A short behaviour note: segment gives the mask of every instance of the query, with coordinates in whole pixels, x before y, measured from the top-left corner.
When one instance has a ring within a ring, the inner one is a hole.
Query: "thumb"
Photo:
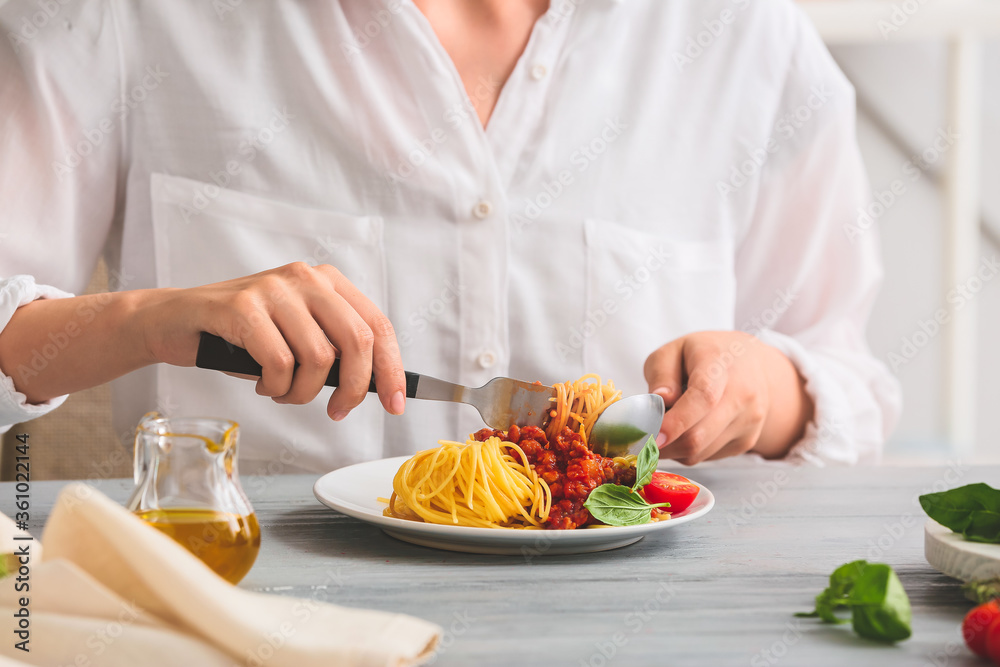
[[[644,366],[644,373],[650,392],[660,395],[664,400],[667,407],[671,407],[681,395],[684,382],[684,338],[682,337],[664,345],[652,353],[647,359]]]

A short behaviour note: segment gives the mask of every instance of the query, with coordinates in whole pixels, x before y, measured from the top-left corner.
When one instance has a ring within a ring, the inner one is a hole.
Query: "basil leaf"
[[[974,483],[943,492],[926,494],[919,497],[920,504],[929,517],[971,541],[991,543],[1000,543],[1000,490],[995,489],[984,483]]]
[[[809,613],[801,612],[794,614],[796,617],[813,618],[821,618],[824,622],[836,624],[846,623],[847,619],[838,618],[835,613],[838,606],[846,606],[846,602],[835,600],[829,593],[829,588],[815,597],[815,610]]]
[[[861,560],[845,564],[836,569],[830,576],[830,586],[816,597],[816,608],[811,614],[800,613],[795,616],[808,617],[818,617],[828,623],[846,623],[848,619],[838,618],[835,614],[836,608],[848,606],[848,596],[855,582],[867,566],[867,561]]]
[[[837,598],[846,598],[851,591],[856,582],[866,570],[869,564],[866,560],[858,560],[843,565],[836,569],[830,576],[830,587],[831,595]]]
[[[650,436],[643,448],[638,455],[636,463],[636,481],[632,488],[633,492],[637,491],[649,483],[657,467],[659,456],[659,451],[654,437]]]
[[[847,600],[852,612],[852,628],[861,636],[878,641],[893,642],[904,640],[910,637],[911,607],[906,593],[898,577],[889,565],[882,564],[868,564],[855,582]]]
[[[848,597],[857,581],[868,565],[867,561],[859,560],[842,565],[831,574],[829,588],[817,598],[817,610],[825,622],[846,623],[848,619],[840,619],[834,615],[834,610],[838,607],[844,607],[849,606]],[[825,596],[826,609],[820,609],[820,598]]]
[[[838,618],[834,612],[841,607],[850,607],[852,627],[858,635],[878,641],[893,642],[903,640],[911,636],[910,624],[912,615],[909,600],[895,572],[886,564],[873,564],[860,560],[842,565],[830,576],[830,586],[816,597],[816,610],[808,614],[795,614],[803,617],[818,617],[829,623],[845,623],[846,619]]]
[[[666,505],[666,503],[651,505],[637,493],[631,492],[629,488],[621,485],[613,484],[603,484],[592,491],[583,505],[596,520],[611,526],[628,526],[648,523],[651,519],[650,513],[652,508]]]

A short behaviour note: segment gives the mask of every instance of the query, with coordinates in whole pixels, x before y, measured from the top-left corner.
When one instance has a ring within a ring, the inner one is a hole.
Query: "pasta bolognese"
[[[626,500],[635,505],[641,522],[669,518],[669,510],[647,504],[639,490],[647,483],[658,458],[655,443],[646,444],[651,450],[637,457],[606,458],[592,451],[588,444],[591,429],[602,412],[621,397],[622,393],[596,375],[586,375],[578,380],[555,385],[556,394],[546,427],[511,425],[507,431],[485,428],[471,435],[465,443],[440,441],[438,447],[420,452],[403,463],[393,480],[393,490],[383,514],[393,517],[447,525],[494,528],[566,530],[598,524],[588,500],[595,489],[606,485],[627,492]]]

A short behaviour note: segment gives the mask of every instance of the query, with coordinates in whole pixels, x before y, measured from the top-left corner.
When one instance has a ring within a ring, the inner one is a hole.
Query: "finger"
[[[684,362],[683,358],[684,344],[684,338],[679,338],[659,348],[647,357],[644,367],[644,373],[650,392],[662,396],[668,409],[676,402],[681,394],[684,377]]]
[[[274,399],[277,403],[304,404],[313,400],[324,386],[330,370],[336,358],[336,352],[323,330],[301,302],[295,301],[283,306],[275,311],[273,315],[275,322],[285,339],[298,363],[293,375],[291,386],[288,392]]]
[[[666,413],[661,424],[660,432],[664,445],[669,445],[706,417],[722,400],[728,380],[728,369],[723,365],[715,363],[716,355],[691,350],[685,364],[691,366],[686,389]]]
[[[740,415],[739,407],[732,401],[725,400],[713,409],[703,418],[661,449],[661,455],[676,460],[686,465],[691,465],[706,460],[728,444],[740,431],[737,422]]]
[[[323,295],[310,301],[310,311],[330,341],[340,352],[340,370],[339,385],[332,394],[327,407],[328,415],[336,421],[340,421],[366,397],[372,375],[372,356],[373,334],[369,326],[341,295],[333,291],[325,291]]]
[[[294,356],[283,336],[269,316],[262,315],[253,319],[245,328],[245,332],[235,344],[244,347],[250,355],[262,368],[261,375],[256,384],[256,391],[258,395],[273,397],[284,395],[291,387],[295,362]]]
[[[720,444],[717,448],[713,446],[714,452],[704,460],[716,460],[740,455],[750,451],[759,436],[751,433],[745,433],[741,436],[737,436],[733,433],[726,433],[720,440]]]
[[[745,408],[740,410],[739,414],[736,418],[723,432],[718,439],[707,448],[705,452],[713,452],[702,460],[716,460],[740,455],[750,451],[758,439],[763,426],[762,422],[754,421]]]
[[[405,408],[406,394],[406,380],[397,339],[391,322],[371,301],[335,268],[324,265],[322,269],[338,293],[349,303],[365,322],[373,333],[372,350],[372,367],[380,401],[386,410],[392,414],[402,414]]]
[[[724,441],[721,447],[715,448],[715,453],[710,456],[708,460],[713,460],[743,454],[752,450],[759,440],[765,424],[765,420],[758,407],[755,408],[752,401],[750,406],[745,406],[731,429],[726,432],[723,437]]]
[[[741,437],[735,437],[736,429],[728,428],[719,439],[720,442],[709,448],[716,451],[704,460],[717,460],[743,454],[751,450],[753,445],[758,437],[748,434]],[[701,461],[678,460],[674,458],[668,453],[661,450],[659,459],[672,459],[684,465],[693,465]]]

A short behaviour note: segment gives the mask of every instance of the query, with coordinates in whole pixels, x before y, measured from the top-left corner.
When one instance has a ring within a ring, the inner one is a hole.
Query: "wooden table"
[[[763,464],[758,466],[694,469],[689,474],[715,492],[718,504],[708,516],[619,550],[587,555],[530,558],[471,555],[438,551],[395,541],[375,528],[322,507],[312,496],[313,476],[246,478],[243,483],[257,510],[262,528],[262,548],[258,562],[241,586],[274,594],[316,598],[344,605],[404,612],[434,621],[446,630],[435,665],[498,665],[637,666],[650,665],[797,665],[841,667],[845,665],[982,666],[963,646],[958,626],[971,605],[962,595],[956,582],[931,569],[923,558],[923,514],[916,502],[918,493],[977,481],[1000,482],[1000,467],[815,469]],[[835,566],[859,558],[890,563],[899,574],[913,604],[913,638],[896,646],[884,646],[857,638],[847,626],[833,626],[791,616],[795,611],[808,611]],[[50,509],[62,482],[40,482],[32,484],[32,523],[36,530]],[[94,482],[98,488],[119,502],[127,498],[132,481],[114,479]],[[0,484],[0,512],[12,514],[13,484]]]

